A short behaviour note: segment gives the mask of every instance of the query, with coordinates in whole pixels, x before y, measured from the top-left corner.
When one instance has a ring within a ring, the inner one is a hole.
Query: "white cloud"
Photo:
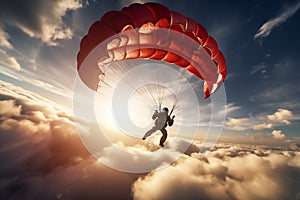
[[[229,130],[243,131],[249,129],[250,125],[250,119],[248,118],[228,118],[228,121],[225,122],[225,127]]]
[[[190,125],[195,125],[199,126],[206,127],[208,123],[211,123],[211,126],[224,126],[225,119],[227,115],[227,117],[235,114],[235,112],[241,110],[241,107],[236,105],[232,103],[225,104],[225,102],[221,104],[215,103],[211,102],[213,103],[210,103],[204,104],[200,106],[201,120],[192,122],[191,119],[187,119],[184,123],[185,125],[189,124]],[[212,119],[212,115],[211,113],[212,109],[212,105],[216,111],[217,110],[218,111],[213,114],[213,121]]]
[[[146,3],[142,0],[123,0],[119,1],[119,3],[121,8],[122,8],[126,6],[130,6],[128,5],[135,3],[140,3],[141,4]]]
[[[259,130],[270,129],[277,126],[284,124],[286,125],[290,125],[292,123],[288,120],[293,120],[298,118],[294,116],[292,112],[286,109],[279,108],[276,112],[270,115],[261,115],[253,116],[249,118],[233,118],[229,117],[227,121],[225,123],[225,128],[229,130],[242,131],[249,130],[253,130],[257,131]]]
[[[270,115],[267,116],[270,121],[275,122],[283,123],[288,125],[289,124],[290,124],[289,118],[290,120],[293,116],[292,112],[286,109],[278,109],[274,114]]]
[[[14,79],[28,83],[32,85],[48,91],[57,95],[58,95],[69,98],[72,96],[72,91],[64,85],[59,83],[55,80],[47,78],[44,78],[42,81],[40,75],[34,71],[26,69],[27,68],[22,68],[21,71],[12,70],[9,68],[3,68],[0,72],[0,74],[4,74],[4,75]],[[49,82],[52,81],[51,83]]]
[[[101,163],[90,157],[80,140],[77,133],[72,120],[72,116],[63,110],[59,109],[56,104],[34,93],[8,83],[0,81],[0,159],[1,165],[0,172],[1,180],[0,189],[1,199],[92,199],[96,197],[100,197],[104,199],[129,199],[130,195],[130,186],[136,177],[115,171],[101,164]],[[83,124],[81,124],[82,128],[89,129]],[[3,106],[7,106],[6,110]]]
[[[19,77],[18,78],[16,74],[9,71],[6,71],[4,70],[0,72],[2,74],[13,79],[20,80]]]
[[[42,88],[47,88],[52,89],[54,86],[46,82],[40,80],[34,79],[32,80],[31,81],[32,84]]]
[[[148,199],[146,200],[157,199],[170,199],[174,200],[179,199],[243,199],[247,200],[254,199],[294,199],[298,192],[298,188],[295,184],[298,176],[296,171],[300,169],[295,159],[300,159],[300,154],[296,152],[294,153],[289,153],[283,150],[272,151],[272,148],[240,145],[219,145],[204,159],[199,159],[196,153],[192,154],[191,157],[187,156],[183,157],[171,166],[162,170],[156,170],[144,177],[139,178],[134,184],[132,189],[134,199],[139,200]],[[295,169],[295,173],[289,174]]]
[[[157,159],[163,161],[174,156],[180,155],[179,159],[169,165],[160,166],[145,176],[122,173],[109,168],[92,158],[83,146],[74,126],[72,116],[65,111],[58,108],[56,104],[34,93],[0,80],[0,106],[6,106],[7,110],[0,109],[1,114],[0,127],[0,144],[1,148],[0,155],[1,166],[0,173],[1,177],[0,192],[5,199],[32,199],[36,198],[49,199],[90,199],[97,197],[105,199],[153,199],[253,199],[293,199],[299,191],[297,180],[299,180],[299,145],[295,144],[290,147],[277,148],[258,146],[249,146],[229,144],[217,144],[205,158],[199,158],[200,141],[195,141],[188,153],[184,154],[173,149],[178,149],[191,141],[177,140],[170,142],[159,154],[151,155],[142,165]],[[118,161],[122,164],[130,162],[137,167],[145,160],[141,159],[147,153],[151,153],[154,149],[152,145],[148,146],[140,143],[129,146],[117,142],[118,147],[133,153],[140,153],[144,155],[127,158],[118,155],[110,149],[105,149],[107,158],[112,162]],[[87,133],[91,127],[82,122],[78,122]],[[132,193],[129,192],[132,185]]]
[[[3,47],[10,49],[14,48],[13,47],[9,41],[8,42],[9,36],[5,31],[4,33],[4,30],[0,28],[0,46]]]
[[[126,145],[124,142],[120,141],[104,148],[103,149],[103,153],[99,159],[106,164],[115,169],[131,173],[141,173],[148,172],[158,167],[164,167],[175,161],[180,157],[184,155],[184,151],[191,145],[191,141],[178,138],[169,137],[165,144],[165,147],[162,149],[158,144],[161,135],[155,135],[148,138],[145,142],[140,139],[134,141],[133,144]]]
[[[276,139],[284,139],[286,137],[285,134],[283,134],[281,130],[273,130],[271,134],[272,134],[272,136]]]
[[[262,39],[266,37],[270,34],[272,30],[280,25],[286,21],[291,17],[299,10],[300,6],[300,2],[298,2],[294,5],[291,5],[285,8],[282,13],[275,17],[276,18],[271,19],[262,25],[254,36],[254,39]]]
[[[14,101],[12,100],[2,100],[4,101],[0,101],[0,116],[1,116],[5,115],[10,117],[13,116],[19,116],[21,111],[21,106],[16,106]]]
[[[263,123],[259,124],[253,125],[253,130],[258,130],[269,129],[273,127],[272,123]]]
[[[1,17],[0,24],[3,26],[0,26],[0,34],[5,36],[2,40],[0,44],[6,47],[11,47],[11,46],[7,39],[8,38],[7,34],[3,33],[5,25],[11,25],[16,26],[19,28],[31,37],[38,38],[48,45],[57,45],[57,39],[68,39],[72,38],[73,34],[72,28],[63,23],[63,16],[65,16],[66,12],[70,10],[75,10],[81,8],[83,5],[82,1],[78,0],[69,0],[47,1],[43,0],[36,2],[38,1],[29,0],[31,1],[20,1],[18,6],[23,9],[21,10],[16,8],[15,2],[9,2],[3,3],[0,7],[0,12],[5,13],[0,16]]]
[[[12,56],[9,56],[4,50],[0,49],[0,63],[4,64],[6,66],[16,70],[19,71],[21,70],[21,67],[16,58]]]
[[[12,99],[14,99],[17,97],[23,97],[21,98],[17,98],[22,100],[23,98],[26,102],[29,100],[34,100],[34,104],[33,101],[30,101],[30,104],[35,105],[38,107],[44,108],[45,109],[40,109],[44,112],[42,113],[49,115],[53,115],[53,111],[55,114],[54,108],[60,110],[64,110],[64,112],[71,113],[71,111],[64,107],[39,95],[35,93],[17,86],[13,85],[13,84],[2,81],[0,81],[0,89],[1,93],[0,93],[2,96],[13,97]]]
[[[236,111],[240,110],[241,108],[241,107],[234,105],[236,104],[230,103],[228,104],[226,104],[224,109],[221,111],[219,112],[224,112],[225,110],[227,115],[235,112]]]
[[[1,137],[0,144],[1,148],[0,155],[0,160],[6,159],[5,165],[2,161],[2,167],[0,171],[1,175],[5,174],[9,177],[12,172],[17,176],[20,171],[37,170],[43,167],[48,160],[48,169],[62,165],[60,159],[63,159],[66,164],[74,161],[79,157],[83,157],[87,154],[82,146],[72,121],[72,117],[60,106],[34,93],[1,81],[0,88],[0,113],[1,117],[0,124],[0,132]],[[31,164],[27,166],[26,162]]]

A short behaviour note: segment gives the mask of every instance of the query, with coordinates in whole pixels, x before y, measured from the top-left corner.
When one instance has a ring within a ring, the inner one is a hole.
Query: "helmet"
[[[167,107],[165,107],[162,109],[166,112],[168,112],[169,111]]]

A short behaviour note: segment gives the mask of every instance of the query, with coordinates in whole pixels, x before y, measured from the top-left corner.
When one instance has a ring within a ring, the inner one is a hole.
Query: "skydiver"
[[[161,112],[161,104],[159,104],[159,110],[155,110],[154,115],[153,113],[152,119],[155,120],[154,126],[149,130],[147,131],[142,139],[144,140],[152,134],[157,131],[160,130],[163,135],[161,137],[159,145],[162,147],[164,147],[164,142],[166,141],[167,137],[167,132],[166,127],[169,126],[167,125],[172,126],[174,122],[175,115],[172,116],[172,118],[170,117],[173,111],[173,108],[172,111],[171,110],[170,115],[168,115],[169,109],[166,107],[163,108]]]

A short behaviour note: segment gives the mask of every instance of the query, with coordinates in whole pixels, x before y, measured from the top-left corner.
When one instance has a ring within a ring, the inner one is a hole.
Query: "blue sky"
[[[224,134],[240,134],[253,136],[264,135],[274,136],[278,133],[294,137],[298,136],[300,115],[299,104],[300,95],[299,42],[298,36],[300,32],[298,25],[300,18],[300,1],[249,1],[245,2],[237,1],[198,1],[156,1],[165,5],[170,9],[192,18],[199,23],[203,25],[216,40],[226,59],[228,70],[228,76],[225,82],[227,101],[227,113]],[[46,1],[3,1],[0,6],[1,13],[0,28],[0,56],[1,80],[12,83],[35,92],[71,109],[72,101],[73,86],[76,75],[76,57],[81,39],[86,33],[89,26],[106,12],[113,9],[118,10],[134,1],[61,1],[64,3],[58,3]]]

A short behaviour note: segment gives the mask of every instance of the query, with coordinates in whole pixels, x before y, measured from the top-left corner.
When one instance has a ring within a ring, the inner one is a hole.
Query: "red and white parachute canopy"
[[[226,66],[225,59],[216,42],[207,32],[205,28],[192,19],[170,10],[161,4],[155,3],[147,3],[143,4],[133,4],[124,8],[120,11],[110,11],[104,14],[101,19],[93,23],[89,29],[88,34],[83,37],[80,44],[80,50],[77,56],[77,67],[79,75],[84,83],[93,90],[97,90],[99,81],[104,75],[104,64],[120,60],[141,58],[159,60],[174,64],[189,71],[199,78],[204,80],[204,97],[207,98],[221,86],[226,76]],[[188,38],[193,40],[194,44],[190,46],[179,41],[170,34],[163,37],[156,33],[160,30],[174,32]]]

